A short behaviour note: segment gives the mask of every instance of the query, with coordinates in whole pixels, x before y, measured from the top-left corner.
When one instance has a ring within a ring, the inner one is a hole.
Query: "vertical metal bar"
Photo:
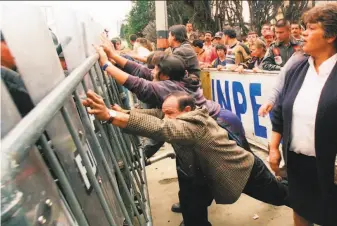
[[[134,147],[135,150],[138,150],[138,151],[135,151],[136,155],[137,159],[140,161],[141,158],[140,153],[139,151],[140,144],[139,138],[134,136],[134,135],[129,136],[131,137],[133,141]]]
[[[123,144],[127,159],[129,163],[132,168],[132,170],[136,170],[138,173],[139,179],[140,177],[141,184],[144,184],[144,181],[140,172],[139,169],[135,168],[134,169],[132,158],[131,160],[130,154],[128,150],[130,150],[131,153],[131,147],[128,148],[127,144],[126,143],[127,135],[122,133],[120,130],[121,129],[118,129],[119,135],[120,139],[121,137],[122,144]],[[143,196],[144,198],[144,196],[143,192],[141,192]]]
[[[122,210],[128,224],[128,225],[132,226],[133,225],[129,216],[122,198],[119,192],[118,186],[114,179],[110,168],[104,154],[102,149],[96,136],[96,135],[91,126],[91,124],[86,114],[87,114],[85,108],[82,104],[79,95],[77,91],[75,91],[74,94],[75,99],[77,104],[77,106],[82,116],[81,118],[83,122],[83,124],[89,134],[92,138],[93,142],[93,147],[94,145],[93,151],[97,153],[103,161],[103,165],[108,175],[109,180],[112,186],[120,206]],[[84,89],[87,90],[87,87],[84,86]],[[117,167],[119,171],[118,164],[117,166]]]
[[[125,141],[122,139],[118,139],[116,132],[113,126],[111,124],[109,125],[108,126],[108,130],[112,132],[113,138],[116,142],[118,147],[117,148],[121,156],[125,166],[128,170],[126,171],[130,178],[131,178],[131,182],[133,187],[136,188],[136,186],[133,179],[132,180],[132,176],[129,170],[128,162],[124,154],[123,148],[122,148],[120,143],[117,141]],[[98,63],[95,64],[96,70],[96,71],[98,74],[98,79],[101,86],[102,87],[104,87],[103,80],[102,82],[102,77],[104,76],[102,72],[98,66]],[[131,169],[133,176],[134,174],[134,179],[135,179],[138,186],[138,188],[144,198],[144,195],[142,187],[134,170],[133,171],[133,167],[131,164]],[[108,106],[110,106],[110,102],[108,98],[107,99],[107,94],[104,88],[103,89],[103,93],[105,100],[105,104]],[[148,219],[143,206],[140,204],[142,203],[138,196],[136,196],[136,197],[138,201],[141,206],[142,212],[143,210],[144,218],[147,220]],[[127,153],[127,150],[125,145],[124,149]]]
[[[126,136],[127,141],[128,141],[136,154],[137,150],[139,150],[136,146],[133,139],[133,136],[129,134],[126,134],[129,136]],[[131,155],[133,161],[137,163],[138,165],[139,163],[138,167],[139,169],[143,169],[142,168],[140,160],[139,155],[132,154],[134,155]],[[142,184],[144,182],[143,180]]]
[[[110,145],[109,140],[104,130],[102,125],[96,120],[94,121],[95,127],[97,127],[98,128],[102,135],[102,137],[108,149],[111,156],[111,158],[113,162],[113,164],[116,168],[117,175],[121,182],[123,187],[127,188],[127,187],[126,183],[122,174],[118,166],[117,160],[116,159],[113,153],[114,153],[111,146]],[[140,224],[141,224],[141,221],[140,216],[136,207],[133,199],[129,190],[127,189],[126,190],[127,196],[135,213]]]
[[[95,127],[99,128],[99,130],[101,133],[108,149],[110,154],[111,160],[112,158],[113,163],[117,168],[116,167],[117,176],[120,177],[123,187],[127,188],[127,186],[123,176],[118,166],[117,160],[112,149],[112,145],[111,145],[103,127],[96,119],[94,122]],[[136,206],[133,199],[130,194],[129,190],[125,189],[125,191],[132,207],[135,213],[140,224],[141,224],[141,220]],[[97,75],[98,81],[103,91],[103,98],[106,105],[109,106],[110,104],[109,100],[107,99],[103,84],[101,77],[102,76]],[[127,174],[130,178],[130,181],[134,182],[133,181],[130,172],[128,168],[126,168]],[[117,143],[118,147],[116,149],[121,150],[118,140],[115,139]],[[91,77],[93,85],[94,84],[96,84],[96,81]],[[112,132],[113,135],[114,133],[113,129],[108,129],[108,131]],[[101,70],[97,73],[100,74]],[[87,91],[85,87],[83,88]],[[125,161],[124,162],[127,164]],[[135,188],[134,184],[133,185]]]
[[[145,206],[146,204],[146,212],[149,217],[149,221],[147,223],[148,226],[152,226],[152,220],[150,204],[149,193],[147,183],[145,183],[144,188],[144,189],[146,192],[146,201],[147,199]],[[145,158],[142,151],[140,153],[142,161],[143,169],[143,173],[145,181],[147,181],[146,175],[145,164]]]
[[[111,76],[109,76],[109,77],[111,81],[112,88],[114,92],[114,93],[118,93],[118,89],[117,86],[116,81],[111,78]],[[142,177],[140,172],[138,171],[137,171],[139,175],[141,182],[142,183],[144,183],[144,181]],[[121,98],[118,98],[119,96],[117,95],[117,99],[120,105],[122,106],[122,103]],[[130,135],[123,134],[124,139],[127,139]],[[139,165],[141,168],[141,165],[139,161]],[[132,160],[130,160],[131,162],[132,164]],[[138,156],[139,158],[139,155]]]
[[[113,98],[113,95],[111,89],[109,88],[109,84],[105,74],[102,71],[100,67],[98,69],[96,66],[96,70],[99,70],[101,72],[103,79],[104,84],[105,82],[105,86],[107,89],[108,94],[110,98],[110,102],[112,106],[115,102]]]
[[[42,134],[39,140],[39,144],[41,145],[43,153],[44,153],[50,164],[52,169],[55,173],[64,191],[64,195],[69,203],[69,205],[79,225],[84,226],[89,226],[84,214],[72,188],[54,152],[50,147],[44,134]]]
[[[87,155],[83,149],[82,146],[80,139],[70,118],[69,114],[66,109],[62,106],[61,111],[62,115],[64,119],[68,129],[73,139],[77,149],[84,163],[84,165],[87,171],[90,182],[93,184],[93,188],[94,188],[98,196],[100,202],[110,225],[115,226],[116,224],[110,211],[107,203],[102,192],[102,191],[90,166],[90,161]]]
[[[91,79],[91,80],[95,80],[95,75],[94,70],[92,67],[89,71],[89,75]],[[95,92],[98,92],[98,88],[96,82],[92,82]],[[87,92],[87,88],[85,91]],[[97,74],[96,77],[97,79]]]
[[[114,131],[118,133],[119,139],[118,138],[114,132],[112,133],[115,138],[116,141],[121,141],[122,145],[122,148],[120,149],[120,153],[123,160],[127,167],[128,168],[130,168],[126,165],[130,165],[132,173],[133,174],[137,184],[140,191],[144,200],[145,196],[140,182],[134,170],[134,168],[129,156],[128,149],[122,136],[120,131],[119,131],[110,125],[107,127],[110,128],[110,131]],[[102,71],[98,65],[98,63],[95,63],[96,73],[97,71],[99,80],[101,86],[104,87],[103,81],[102,78],[106,80],[105,76],[102,72]],[[106,99],[106,105],[110,107],[110,101],[107,99]],[[107,94],[103,88],[105,98],[108,98],[107,97]],[[143,180],[140,173],[139,174],[140,179],[143,183]],[[127,158],[125,158],[125,157],[126,154]],[[124,156],[124,151],[125,153],[125,155]],[[130,178],[132,178],[131,175]],[[117,143],[120,145],[118,142]]]
[[[118,147],[117,149],[120,153],[125,166],[128,170],[126,171],[130,177],[131,178],[132,178],[132,176],[129,169],[128,162],[126,159],[122,149],[118,141],[117,143]],[[138,178],[136,175],[135,171],[134,171],[132,166],[131,165],[131,170],[134,175],[134,177],[138,186],[139,192],[140,190],[143,194],[142,187],[139,182]],[[117,136],[116,137],[116,132],[111,124],[109,124],[108,127],[109,130],[112,131],[113,137],[117,141],[119,140]],[[141,208],[143,212],[145,220],[148,221],[147,214],[146,216],[145,210],[142,205],[141,206]],[[134,180],[131,179],[131,180],[132,186],[136,188],[136,183],[135,185]],[[137,195],[136,197],[137,199],[141,205],[141,201]]]
[[[111,84],[112,90],[113,88],[116,92],[116,89],[118,94],[118,88],[116,83],[114,79],[110,76],[109,77]],[[117,103],[121,106],[123,106],[123,103],[119,95],[116,97]]]
[[[104,81],[106,81],[106,80],[105,76],[100,67],[98,63],[97,62],[94,64],[94,68],[96,72],[98,79],[100,85],[103,91],[105,98],[110,98],[108,99],[109,101],[105,103],[110,107],[112,102],[111,101],[113,101],[111,93],[108,91],[110,91],[108,86],[104,86]]]

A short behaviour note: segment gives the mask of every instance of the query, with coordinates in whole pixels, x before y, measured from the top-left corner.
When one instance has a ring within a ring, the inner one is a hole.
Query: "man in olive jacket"
[[[88,98],[82,102],[86,107],[90,107],[87,113],[95,115],[97,119],[102,120],[124,129],[125,132],[148,137],[157,140],[171,143],[176,153],[181,169],[190,180],[184,180],[184,187],[180,186],[179,196],[185,226],[202,226],[211,225],[208,221],[206,203],[202,211],[196,213],[194,207],[196,199],[207,199],[211,203],[214,198],[217,204],[231,204],[238,200],[242,192],[261,201],[276,205],[288,205],[287,199],[288,193],[287,186],[277,181],[261,160],[249,152],[236,145],[235,141],[229,140],[227,132],[218,125],[205,108],[197,108],[194,99],[184,92],[172,92],[165,100],[161,109],[139,109],[128,111],[123,110],[119,107],[114,106],[112,111],[105,106],[102,98],[91,90],[87,94]]]

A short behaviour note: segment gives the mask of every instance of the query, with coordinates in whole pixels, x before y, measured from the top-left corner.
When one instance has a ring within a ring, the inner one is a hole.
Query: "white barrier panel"
[[[269,115],[262,117],[258,116],[258,111],[261,105],[265,103],[273,88],[277,79],[278,72],[265,72],[258,73],[246,72],[242,74],[235,72],[210,70],[209,69],[212,87],[212,99],[220,104],[224,108],[230,110],[236,114],[241,120],[245,129],[247,138],[263,147],[267,147],[269,139],[271,135],[271,123]]]

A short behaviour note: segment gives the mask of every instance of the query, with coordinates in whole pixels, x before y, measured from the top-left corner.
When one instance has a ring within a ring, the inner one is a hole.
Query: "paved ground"
[[[287,207],[275,207],[261,202],[251,198],[243,194],[235,204],[229,205],[217,205],[213,202],[209,210],[209,219],[213,226],[287,226],[292,226],[292,211]],[[147,177],[149,186],[150,200],[154,226],[178,226],[182,220],[181,215],[170,211],[171,205],[176,202],[178,202],[178,198],[177,194],[178,190],[177,176],[175,166],[175,160],[170,159],[166,159],[147,167]],[[169,152],[173,152],[172,147],[166,143],[165,145],[165,149],[159,152],[159,154]],[[256,154],[264,159],[265,161],[267,154],[261,151],[256,151]],[[256,214],[260,217],[254,221],[253,217]]]

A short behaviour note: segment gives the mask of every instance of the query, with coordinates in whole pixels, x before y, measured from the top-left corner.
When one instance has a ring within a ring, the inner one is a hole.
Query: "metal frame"
[[[80,138],[75,130],[70,118],[64,105],[71,95],[73,94],[77,104],[81,101],[76,89],[81,82],[86,92],[87,90],[83,77],[90,71],[90,76],[95,89],[99,89],[94,78],[97,76],[104,94],[103,96],[108,107],[111,103],[105,89],[107,82],[105,76],[100,69],[97,63],[98,55],[95,54],[89,57],[54,89],[25,117],[1,140],[2,146],[2,152],[8,153],[19,162],[25,157],[30,148],[38,140],[47,157],[50,162],[50,166],[56,173],[61,185],[66,192],[65,197],[68,202],[79,225],[88,225],[77,199],[53,151],[50,147],[43,133],[50,120],[55,116],[57,112],[61,111],[62,115],[83,160],[89,174],[89,178],[98,194],[101,203],[110,225],[116,225],[113,216],[110,211],[98,182],[90,167],[90,161],[88,157],[81,146]],[[113,150],[108,137],[105,132],[102,125],[96,119],[94,125],[101,133],[109,150],[110,156],[113,161],[114,166],[109,166],[88,118],[85,115],[85,109],[83,105],[78,104],[82,122],[89,135],[93,138],[95,145],[94,149],[101,157],[109,176],[109,180],[115,191],[126,221],[130,226],[133,225],[132,218],[127,211],[124,202],[128,201],[131,205],[140,225],[152,225],[152,221],[146,180],[145,165],[144,158],[138,148],[134,138],[127,135],[122,134],[120,130],[108,124],[108,131],[113,135],[113,139],[117,141],[118,147]],[[131,189],[126,183],[115,156],[117,150],[122,158],[126,173],[131,180]],[[112,178],[113,171],[111,167],[113,167],[122,186],[123,190],[127,193],[128,199],[123,201],[119,193],[118,186]],[[136,198],[142,210],[145,223],[142,220],[129,189],[141,193],[141,198],[136,194]],[[118,92],[110,92],[118,100]],[[110,85],[113,85],[114,81],[110,80]],[[126,144],[131,142],[131,147]],[[101,81],[105,80],[106,84]],[[98,71],[98,75],[94,74]],[[130,156],[134,156],[133,160]]]

